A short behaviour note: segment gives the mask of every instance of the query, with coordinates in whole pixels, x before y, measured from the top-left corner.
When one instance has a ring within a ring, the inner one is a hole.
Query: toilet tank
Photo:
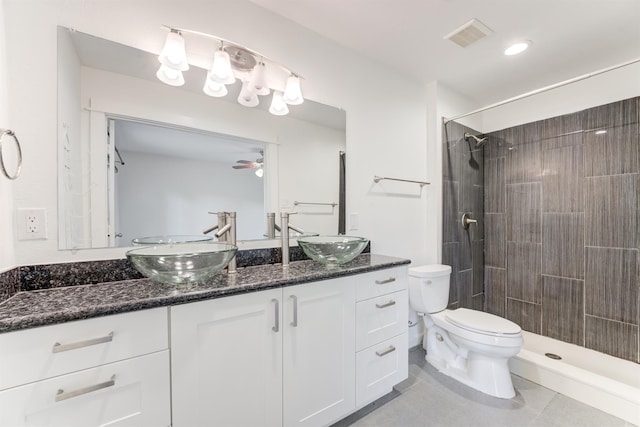
[[[409,282],[409,295],[411,307],[416,311],[422,313],[435,313],[443,310],[447,307],[449,299],[449,293],[451,266],[438,264],[408,268]]]

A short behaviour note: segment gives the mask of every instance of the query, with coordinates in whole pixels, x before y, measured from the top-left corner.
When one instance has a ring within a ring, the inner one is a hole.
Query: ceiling
[[[437,80],[481,105],[491,103],[640,57],[640,0],[250,0],[255,4],[274,12],[365,56],[394,68],[400,73],[426,83]],[[494,32],[465,49],[443,38],[475,17]],[[513,42],[523,39],[533,41],[532,45],[524,54],[508,57],[502,51]]]

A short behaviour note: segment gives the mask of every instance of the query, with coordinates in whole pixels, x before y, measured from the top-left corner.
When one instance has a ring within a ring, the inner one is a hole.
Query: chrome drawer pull
[[[109,381],[108,381],[90,386],[65,393],[63,389],[59,389],[55,397],[55,401],[58,402],[96,391],[110,387],[115,386],[115,375],[113,375]]]
[[[390,345],[387,349],[380,351],[376,351],[376,355],[380,357],[382,357],[386,355],[395,351],[397,349],[392,345]]]
[[[390,301],[384,304],[376,304],[376,307],[380,309],[392,306],[396,304],[397,303],[393,300],[390,300]]]
[[[396,281],[396,278],[394,277],[390,277],[390,278],[382,280],[376,280],[375,283],[380,285],[385,284],[391,283]]]
[[[289,324],[293,327],[297,327],[298,325],[298,301],[297,296],[293,295],[290,295],[290,298],[293,299],[293,321]]]
[[[272,301],[275,305],[275,310],[274,325],[271,329],[275,332],[279,332],[279,301],[276,299],[272,299]]]
[[[110,332],[109,334],[103,337],[96,338],[78,342],[66,344],[61,344],[57,342],[53,345],[52,352],[57,353],[76,349],[89,346],[95,345],[112,341],[114,333]]]

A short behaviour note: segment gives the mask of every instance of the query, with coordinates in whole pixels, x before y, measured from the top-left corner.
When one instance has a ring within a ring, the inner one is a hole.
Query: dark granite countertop
[[[285,271],[280,264],[273,264],[239,268],[236,275],[220,273],[203,283],[192,285],[187,289],[176,290],[174,286],[154,282],[148,279],[140,279],[20,292],[0,304],[0,333],[8,332],[77,320],[158,307],[162,307],[256,291],[363,273],[401,265],[409,264],[411,260],[380,255],[362,254],[354,260],[341,266],[329,267],[313,261],[293,261]]]

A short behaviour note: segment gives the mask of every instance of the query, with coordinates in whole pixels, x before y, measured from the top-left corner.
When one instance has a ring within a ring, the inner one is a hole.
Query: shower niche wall
[[[464,132],[479,133],[458,123],[448,122],[443,129],[443,263],[453,266],[450,306],[481,309],[516,322],[525,330],[585,347],[639,363],[640,326],[639,293],[640,280],[639,173],[639,133],[640,97],[622,101],[490,133],[484,145],[471,150],[463,138]],[[465,232],[460,225],[460,215],[468,209],[478,221],[478,227]]]

